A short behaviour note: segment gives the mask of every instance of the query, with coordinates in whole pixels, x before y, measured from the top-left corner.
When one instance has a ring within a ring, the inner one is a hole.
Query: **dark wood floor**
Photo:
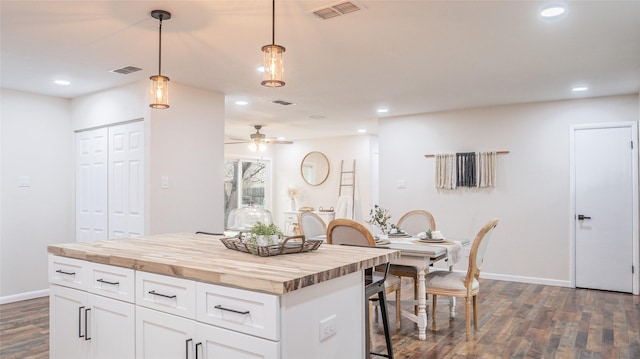
[[[622,358],[634,359],[640,358],[640,297],[627,294],[580,289],[575,289],[482,279],[481,283],[479,329],[473,333],[470,342],[465,340],[464,306],[459,304],[456,310],[456,319],[449,321],[447,305],[440,305],[437,317],[437,328],[428,327],[426,341],[419,341],[415,324],[403,317],[401,329],[395,330],[393,310],[389,310],[395,359],[442,358]],[[0,358],[48,358],[48,297],[0,305]],[[384,352],[384,340],[381,323],[374,322],[373,350]],[[412,281],[403,281],[403,297],[411,297]]]

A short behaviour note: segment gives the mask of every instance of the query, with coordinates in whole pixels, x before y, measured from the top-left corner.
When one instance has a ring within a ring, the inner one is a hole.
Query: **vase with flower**
[[[297,187],[293,186],[289,186],[291,187],[287,187],[287,196],[289,197],[290,201],[290,211],[295,211],[297,210],[296,199],[299,194]]]
[[[373,209],[370,210],[370,218],[365,222],[373,225],[380,233],[378,236],[379,238],[384,239],[388,238],[389,228],[390,224],[389,221],[391,218],[389,211],[376,204]]]

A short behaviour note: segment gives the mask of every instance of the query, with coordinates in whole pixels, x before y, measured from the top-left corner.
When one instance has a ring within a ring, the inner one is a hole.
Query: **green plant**
[[[283,234],[281,230],[274,224],[268,224],[268,225],[261,222],[257,222],[251,230],[250,232],[251,234],[256,236],[261,235],[269,236],[274,235],[282,236]]]
[[[366,223],[373,224],[381,230],[383,234],[388,234],[389,226],[388,222],[391,217],[388,210],[385,209],[376,204],[373,209],[370,210],[370,219],[366,221]]]

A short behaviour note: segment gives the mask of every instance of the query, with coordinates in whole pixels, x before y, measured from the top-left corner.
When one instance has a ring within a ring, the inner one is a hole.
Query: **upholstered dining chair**
[[[421,232],[425,232],[429,229],[435,232],[436,228],[436,224],[433,216],[429,211],[423,210],[412,210],[405,213],[397,222],[396,227],[401,229],[407,233],[414,236]],[[390,268],[390,273],[396,276],[403,277],[409,277],[413,279],[414,285],[414,300],[418,300],[419,296],[418,268],[414,266],[404,265],[398,265],[392,264]],[[416,305],[414,310],[417,315],[418,309]]]
[[[387,355],[371,352],[371,354],[393,358],[393,353],[387,313],[385,292],[390,293],[395,292],[396,323],[396,327],[400,329],[400,324],[401,308],[400,304],[401,282],[399,277],[387,273],[390,266],[388,262],[384,267],[384,272],[379,272],[375,271],[371,268],[365,272],[365,296],[368,306],[371,298],[376,294],[380,305],[387,348]],[[335,219],[329,223],[327,230],[327,243],[337,245],[348,245],[370,247],[375,247],[376,245],[374,237],[368,229],[359,223],[349,219]],[[365,310],[366,332],[366,350],[370,351],[370,337],[369,310]]]
[[[313,238],[324,237],[326,234],[327,226],[321,217],[314,213],[310,212],[302,212],[298,214],[298,226],[299,234],[304,235],[306,239]]]
[[[426,276],[426,295],[432,294],[432,320],[434,330],[435,325],[437,298],[439,295],[465,298],[466,339],[470,340],[470,321],[471,301],[473,301],[473,314],[474,330],[478,328],[478,318],[477,297],[480,288],[479,281],[480,272],[482,267],[485,253],[493,230],[497,225],[499,219],[493,219],[484,225],[477,234],[472,244],[469,257],[468,270],[464,273],[445,271],[433,271]]]

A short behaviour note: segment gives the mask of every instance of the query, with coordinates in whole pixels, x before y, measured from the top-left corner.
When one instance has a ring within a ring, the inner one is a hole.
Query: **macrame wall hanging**
[[[509,151],[497,151],[492,152],[470,152],[450,154],[428,154],[424,157],[436,157],[435,170],[435,186],[439,189],[455,189],[459,187],[495,187],[497,166],[496,163],[496,155],[501,154],[508,154]]]

